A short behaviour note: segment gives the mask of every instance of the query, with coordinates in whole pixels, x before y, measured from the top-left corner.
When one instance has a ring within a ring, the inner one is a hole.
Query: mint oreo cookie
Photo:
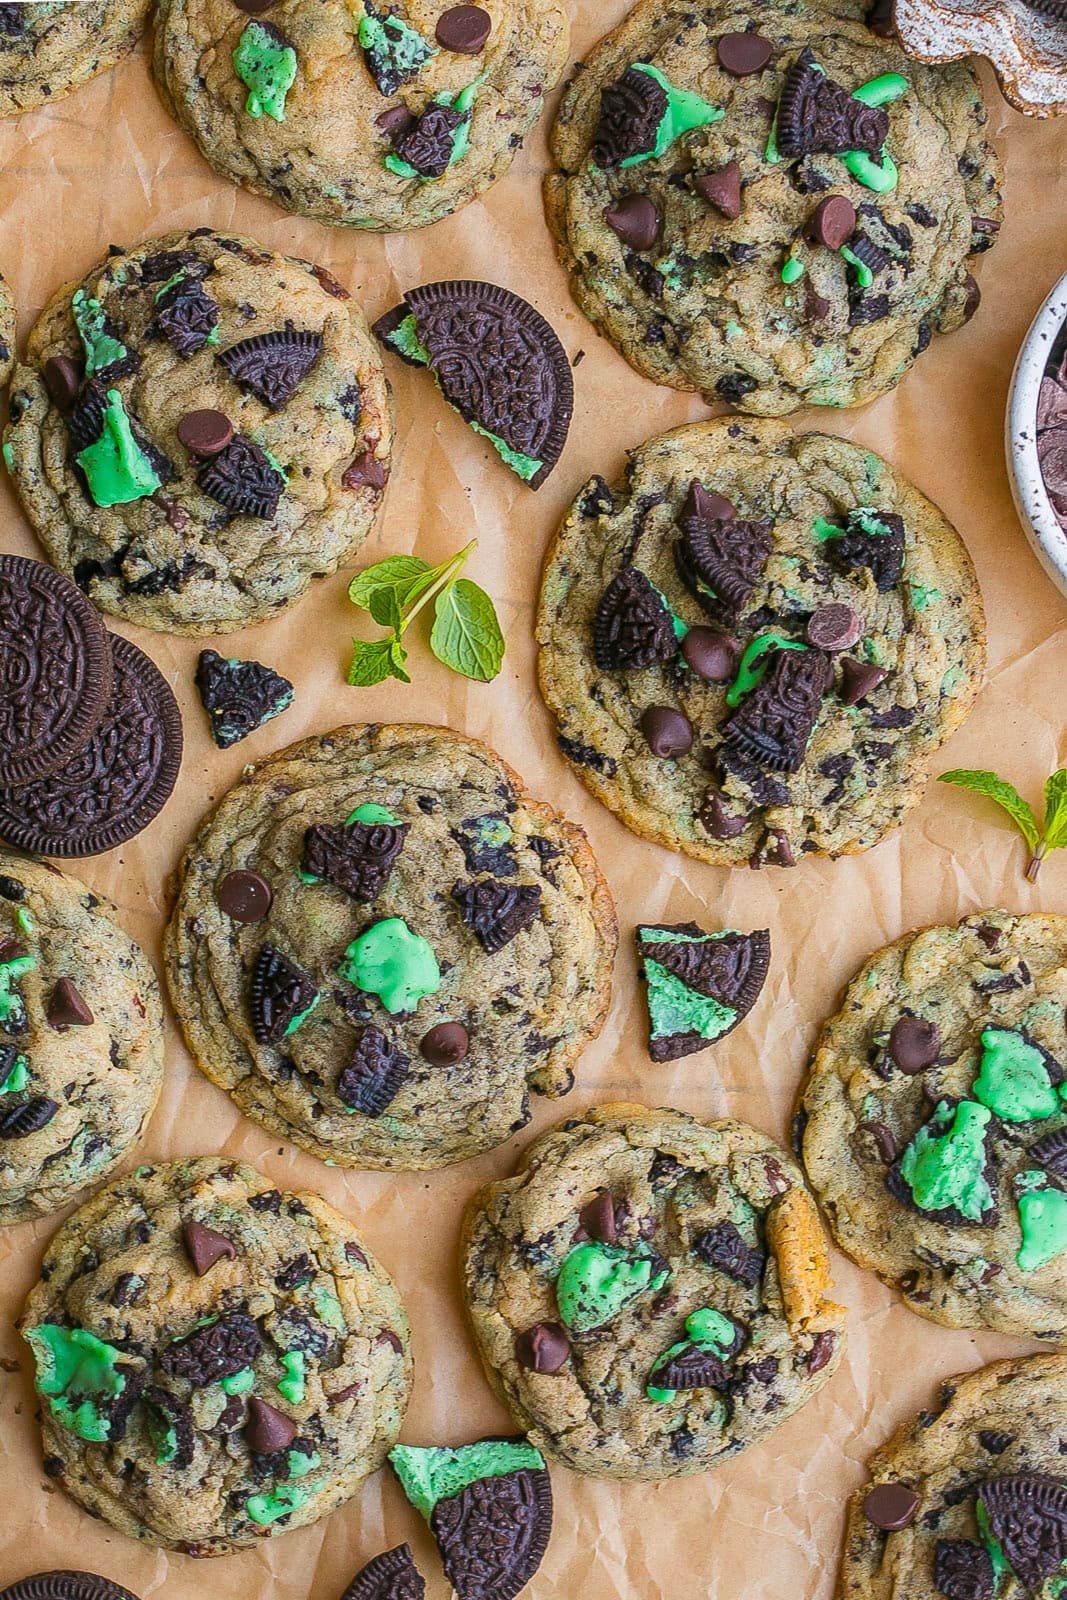
[[[705,933],[693,922],[675,925],[639,926],[636,931],[638,954],[642,963],[650,1021],[650,1055],[655,1062],[667,1061],[702,1050],[734,1029],[750,1011],[763,988],[770,962],[770,934],[764,929],[746,935],[732,931]]]

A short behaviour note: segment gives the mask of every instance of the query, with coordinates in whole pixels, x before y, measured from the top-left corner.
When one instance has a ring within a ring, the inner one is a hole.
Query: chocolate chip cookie
[[[15,339],[16,335],[16,307],[13,294],[6,280],[0,274],[0,385],[6,384],[14,368],[16,357]]]
[[[182,886],[167,939],[166,958],[172,1000],[199,1066],[253,1119],[336,1165],[420,1170],[460,1160],[498,1144],[529,1121],[528,1090],[555,1098],[569,1091],[580,1051],[599,1031],[608,1003],[616,929],[611,901],[582,831],[527,795],[515,774],[486,747],[440,727],[371,725],[311,738],[252,768],[206,820],[184,857]]]
[[[4,448],[21,502],[55,565],[72,577],[101,609],[144,627],[193,635],[226,633],[277,614],[351,556],[370,531],[388,474],[392,429],[388,391],[375,340],[349,294],[325,270],[238,238],[199,228],[112,252],[80,284],[63,287],[40,317],[14,376]]]
[[[486,0],[483,6],[450,6],[442,0],[282,0],[240,8],[233,0],[161,0],[156,16],[154,65],[159,89],[169,109],[220,174],[274,199],[286,209],[328,223],[383,230],[414,229],[443,218],[478,195],[506,171],[563,69],[570,30],[562,0]]]
[[[46,1472],[83,1506],[125,1534],[194,1556],[223,1554],[323,1517],[347,1500],[382,1462],[399,1432],[412,1383],[407,1320],[391,1278],[359,1241],[348,1221],[315,1195],[282,1193],[251,1167],[213,1158],[181,1160],[115,1180],[72,1216],[53,1240],[19,1325],[35,1357]]]
[[[0,1225],[50,1213],[108,1174],[139,1137],[160,1092],[163,1062],[163,1018],[159,984],[145,954],[114,920],[114,907],[80,883],[47,865],[0,853]]]
[[[1020,1597],[1057,1595],[1067,1572],[1067,1477],[1062,1446],[1067,1434],[1067,1363],[1061,1355],[1043,1354],[1025,1359],[1001,1361],[943,1384],[939,1402],[902,1427],[868,1463],[868,1481],[851,1499],[839,1589],[840,1600],[882,1600],[905,1591],[911,1600],[990,1600],[998,1592]]]
[[[516,1177],[482,1188],[467,1208],[461,1251],[465,1300],[490,1383],[535,1446],[578,1472],[621,1479],[658,1480],[707,1469],[765,1436],[813,1396],[830,1376],[843,1349],[844,1310],[830,1301],[827,1243],[816,1210],[796,1163],[768,1137],[736,1121],[702,1122],[680,1112],[619,1103],[590,1111],[542,1136],[527,1152]]]
[[[117,62],[133,48],[142,33],[151,0],[20,0],[0,5],[0,116],[14,115],[57,100]]]
[[[590,789],[638,833],[715,865],[793,865],[803,853],[846,855],[875,845],[922,795],[929,759],[965,716],[977,693],[984,663],[984,616],[973,567],[957,534],[936,507],[870,450],[820,434],[795,435],[781,421],[734,419],[686,426],[635,449],[622,484],[591,479],[568,515],[547,559],[537,627],[540,685],[558,724],[558,743]]]
[[[842,1249],[900,1290],[912,1310],[951,1327],[983,1327],[1067,1345],[1067,917],[984,910],[956,925],[917,930],[872,955],[847,989],[839,1012],[826,1023],[802,1096],[799,1122],[805,1166]]]
[[[809,404],[852,407],[891,389],[937,333],[960,327],[979,302],[968,258],[994,244],[1001,217],[1000,167],[985,132],[987,119],[972,67],[964,61],[931,68],[907,59],[896,44],[816,4],[737,6],[674,0],[641,0],[625,22],[595,48],[564,94],[551,144],[558,171],[545,182],[548,218],[580,307],[642,375],[762,415],[780,415]]]

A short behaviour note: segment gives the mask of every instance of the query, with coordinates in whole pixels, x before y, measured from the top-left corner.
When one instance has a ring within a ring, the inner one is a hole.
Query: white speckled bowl
[[[1006,453],[1010,480],[1018,514],[1034,552],[1051,580],[1067,595],[1067,534],[1056,519],[1041,474],[1037,449],[1037,408],[1039,388],[1056,338],[1067,317],[1067,273],[1056,284],[1038,312],[1022,344],[1012,376],[1006,418]]]
[[[1067,114],[1067,24],[1035,11],[1025,0],[894,0],[894,22],[905,53],[929,64],[983,54],[992,62],[1002,90],[1009,102],[1026,115],[1044,117]]]

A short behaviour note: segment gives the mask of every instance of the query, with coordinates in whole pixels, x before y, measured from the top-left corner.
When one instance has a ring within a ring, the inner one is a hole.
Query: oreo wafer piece
[[[109,1579],[92,1573],[67,1570],[55,1570],[27,1576],[0,1592],[0,1600],[139,1600],[131,1592]]]
[[[426,1585],[415,1565],[409,1544],[405,1543],[374,1558],[359,1571],[344,1592],[341,1600],[423,1600]]]
[[[107,706],[112,691],[112,663],[108,633],[98,612],[73,582],[47,565],[14,555],[0,555],[0,784],[23,784],[54,773],[86,747]]]
[[[567,355],[553,329],[528,302],[498,285],[469,280],[435,282],[406,292],[404,303],[374,324],[380,340],[410,364],[430,367],[445,398],[469,423],[491,440],[509,466],[533,489],[539,488],[556,464],[565,444],[573,409],[573,381]]]
[[[112,635],[113,691],[105,714],[85,748],[51,776],[25,785],[0,788],[0,840],[17,847],[52,857],[83,857],[110,850],[142,831],[166,803],[178,776],[183,746],[181,717],[172,692],[150,658],[128,640]]]
[[[549,1476],[546,1470],[526,1469],[478,1480],[453,1496],[439,1500],[431,1514],[430,1525],[438,1545],[444,1570],[459,1600],[514,1600],[540,1567],[551,1532],[553,1505]]]

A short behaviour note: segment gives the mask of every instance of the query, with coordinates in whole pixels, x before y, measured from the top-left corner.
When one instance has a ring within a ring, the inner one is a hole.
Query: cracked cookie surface
[[[13,370],[17,358],[15,345],[16,329],[16,306],[10,287],[4,278],[0,275],[0,385],[6,384]]]
[[[0,116],[14,115],[55,101],[114,64],[134,47],[143,30],[151,0],[35,0],[34,4],[10,3],[0,5]]]

